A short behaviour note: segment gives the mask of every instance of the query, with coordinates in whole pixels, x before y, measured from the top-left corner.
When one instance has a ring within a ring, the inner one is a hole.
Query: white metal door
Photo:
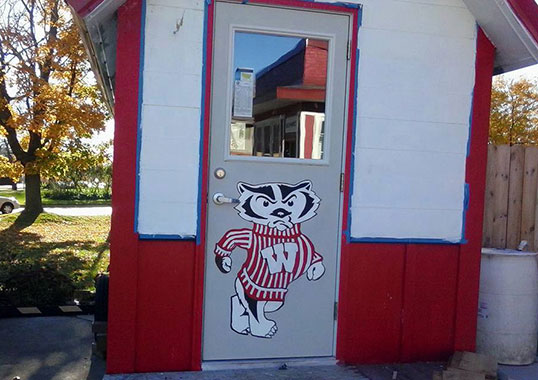
[[[235,3],[216,2],[213,56],[209,184],[203,332],[203,360],[332,356],[334,352],[334,309],[336,290],[340,213],[340,179],[344,133],[349,15]]]

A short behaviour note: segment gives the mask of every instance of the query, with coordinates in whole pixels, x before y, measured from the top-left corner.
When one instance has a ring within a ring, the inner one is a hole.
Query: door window
[[[325,133],[325,106],[329,41],[319,39],[236,31],[234,36],[233,89],[229,146],[230,156],[241,156],[306,159],[319,160],[324,159]]]

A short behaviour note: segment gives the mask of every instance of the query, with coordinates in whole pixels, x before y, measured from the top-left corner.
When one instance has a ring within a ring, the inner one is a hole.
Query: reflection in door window
[[[234,65],[232,119],[230,130],[230,151],[231,155],[311,159],[324,159],[325,107],[328,49],[328,41],[309,38],[302,38],[245,32],[236,32],[234,42]]]

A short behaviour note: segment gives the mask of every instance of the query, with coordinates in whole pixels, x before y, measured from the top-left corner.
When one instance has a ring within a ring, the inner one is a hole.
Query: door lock
[[[215,193],[213,196],[213,202],[218,205],[222,205],[227,203],[230,204],[235,204],[240,202],[239,199],[227,197],[224,194],[220,193]]]

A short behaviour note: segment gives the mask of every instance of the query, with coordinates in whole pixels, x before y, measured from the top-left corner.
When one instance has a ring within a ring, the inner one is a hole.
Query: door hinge
[[[334,318],[335,322],[337,320],[338,312],[338,302],[334,302]]]
[[[345,175],[346,174],[342,173],[340,175],[340,192],[343,192],[344,191],[345,181]]]
[[[352,43],[351,45],[351,40],[348,40],[347,45],[347,60],[350,60],[351,58],[351,49]]]

